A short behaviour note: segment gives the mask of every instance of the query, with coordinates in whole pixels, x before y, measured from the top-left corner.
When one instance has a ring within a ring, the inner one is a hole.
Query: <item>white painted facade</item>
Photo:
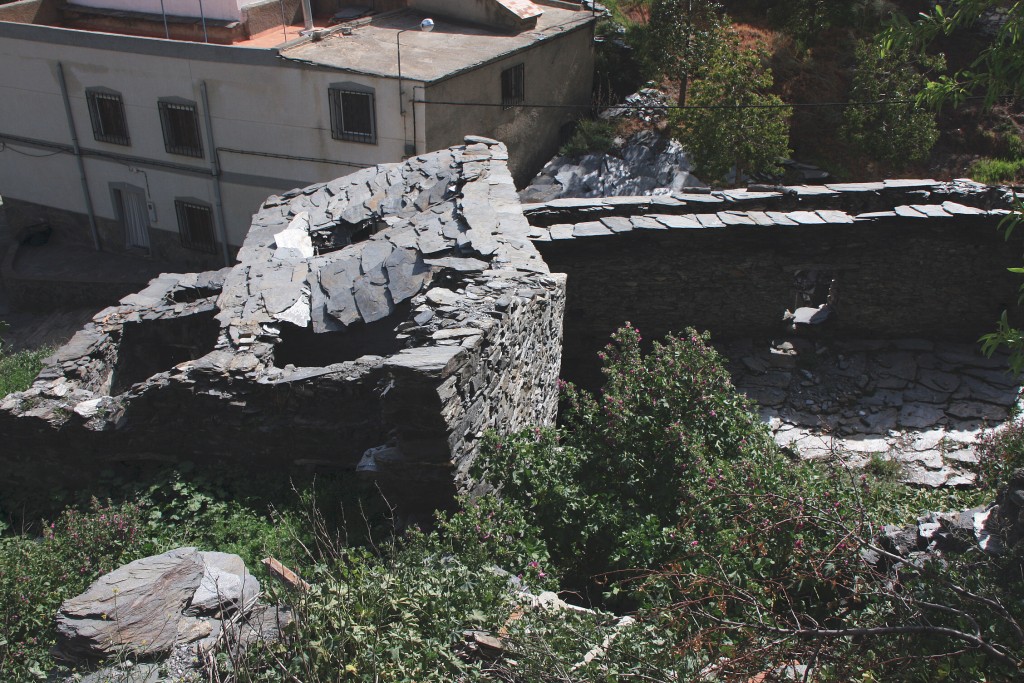
[[[159,15],[165,11],[170,16],[197,17],[204,16],[208,18],[229,21],[239,21],[242,17],[242,7],[255,3],[251,0],[164,0],[162,4],[160,0],[75,0],[74,5],[106,10],[138,12]]]
[[[252,215],[267,196],[344,175],[363,167],[400,160],[411,154],[428,151],[428,127],[435,139],[447,122],[468,128],[451,132],[458,140],[465,134],[493,135],[514,118],[514,112],[497,107],[482,110],[468,123],[446,106],[422,104],[430,85],[427,80],[368,74],[283,58],[281,49],[201,44],[0,21],[0,191],[11,210],[24,205],[26,215],[13,217],[12,224],[44,219],[54,224],[77,222],[77,237],[87,249],[94,224],[104,250],[121,251],[140,246],[126,217],[125,193],[146,198],[148,250],[153,257],[191,268],[216,267],[233,254],[249,229]],[[375,143],[334,139],[329,94],[331,86],[373,94]],[[166,150],[159,102],[168,98],[195,104],[202,142],[202,156],[173,155]],[[87,92],[97,88],[120,95],[130,144],[124,145],[95,139]],[[197,252],[183,245],[176,204],[180,200],[209,207],[217,223],[217,249]],[[483,64],[445,78],[446,87],[458,92],[461,79],[466,81],[464,92],[472,94],[473,74]],[[62,94],[61,71],[81,154],[77,157]],[[82,189],[79,158],[89,196]],[[524,125],[537,125],[525,116]],[[91,202],[93,221],[87,221]]]
[[[95,215],[100,221],[120,222],[119,210],[111,190],[126,184],[145,192],[152,207],[149,229],[177,234],[176,199],[196,199],[213,207],[217,200],[206,116],[212,121],[212,134],[221,169],[223,217],[229,245],[241,245],[251,221],[251,215],[268,195],[339,176],[381,162],[405,157],[407,142],[412,143],[411,106],[418,107],[421,122],[423,104],[411,105],[404,117],[399,112],[398,82],[385,78],[309,68],[275,58],[276,51],[177,43],[125,36],[84,34],[86,38],[102,38],[106,49],[71,44],[47,44],[44,50],[36,39],[0,38],[0,134],[4,136],[5,152],[0,152],[0,192],[5,197],[71,212],[85,214],[85,202],[73,153],[49,153],[46,146],[19,143],[15,139],[72,145],[62,97],[57,64],[62,65]],[[360,85],[375,94],[377,144],[334,140],[327,92],[333,83]],[[202,134],[203,158],[167,153],[157,104],[162,98],[176,97],[196,104]],[[122,95],[130,146],[94,140],[85,90],[104,87]],[[143,42],[172,47],[180,56],[116,50]],[[422,127],[416,133],[416,150],[425,152],[424,133]],[[127,245],[111,244],[117,235],[104,235],[104,248],[116,249]],[[209,109],[202,107],[202,83],[206,84]],[[417,83],[406,81],[405,88],[409,97]],[[71,33],[46,27],[17,27]]]

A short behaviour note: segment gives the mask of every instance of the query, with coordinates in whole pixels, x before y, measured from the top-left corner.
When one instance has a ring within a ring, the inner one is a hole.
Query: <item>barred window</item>
[[[122,145],[130,145],[130,141],[122,98],[119,93],[105,88],[90,88],[86,90],[86,95],[94,137],[98,141]]]
[[[375,117],[374,94],[370,92],[360,92],[332,86],[329,90],[329,97],[332,132],[333,139],[376,144],[377,140]]]
[[[525,85],[524,81],[525,71],[523,64],[519,64],[503,71],[501,75],[502,97],[502,105],[505,109],[524,104],[525,98]]]
[[[203,158],[203,150],[196,103],[174,98],[172,99],[161,99],[158,103],[166,151],[173,154]]]
[[[177,199],[175,201],[181,244],[186,248],[213,253],[216,251],[216,240],[212,208],[208,205],[187,200]]]

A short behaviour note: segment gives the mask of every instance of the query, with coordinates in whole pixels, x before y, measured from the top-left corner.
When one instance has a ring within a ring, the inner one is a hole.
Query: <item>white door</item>
[[[148,214],[144,192],[123,189],[117,191],[121,205],[121,215],[125,227],[126,243],[128,247],[149,249],[150,245],[148,230]]]

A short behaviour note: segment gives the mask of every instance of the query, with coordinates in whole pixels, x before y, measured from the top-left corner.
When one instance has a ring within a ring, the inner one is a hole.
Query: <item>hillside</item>
[[[789,122],[789,146],[795,159],[825,168],[839,181],[862,181],[895,176],[926,177],[945,180],[969,176],[983,182],[1024,182],[1024,110],[1019,99],[999,101],[987,109],[979,99],[969,99],[955,107],[950,103],[933,110],[938,134],[933,146],[916,159],[901,154],[898,160],[881,158],[851,142],[842,130],[857,66],[856,48],[861,41],[871,41],[897,14],[913,22],[930,4],[912,0],[822,3],[811,0],[784,4],[767,0],[727,0],[722,4],[745,48],[761,47],[775,82],[770,91],[794,107]],[[608,69],[628,73],[633,80],[619,76],[614,89],[603,84],[617,80],[615,75],[598,76],[604,98],[611,88],[621,97],[630,86],[642,87],[644,78],[652,78],[674,102],[680,85],[671,73],[666,74],[644,48],[649,32],[650,0],[621,0],[608,4],[627,44],[632,48],[625,57],[621,52],[607,60]],[[943,56],[946,68],[916,69],[932,79],[970,68],[998,28],[998,18],[989,18],[975,26],[957,29],[948,36],[940,36],[927,47],[930,57]],[[815,16],[800,13],[811,8]],[[917,91],[901,96],[914,97]]]

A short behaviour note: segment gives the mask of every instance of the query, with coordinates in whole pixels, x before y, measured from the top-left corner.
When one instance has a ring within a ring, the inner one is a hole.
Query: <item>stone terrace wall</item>
[[[652,340],[688,326],[710,330],[715,338],[769,338],[791,332],[782,315],[799,307],[797,273],[815,272],[834,284],[830,320],[812,332],[816,335],[853,338],[920,337],[972,342],[991,329],[1003,310],[1014,308],[1020,279],[1005,270],[1021,263],[1020,235],[1007,242],[998,227],[1005,213],[1003,199],[988,188],[964,183],[905,182],[901,184],[874,184],[775,192],[738,191],[713,194],[595,200],[557,200],[545,205],[526,205],[525,210],[534,227],[533,238],[552,271],[569,274],[563,375],[593,385],[598,378],[595,353],[607,342],[610,333],[628,319]]]

